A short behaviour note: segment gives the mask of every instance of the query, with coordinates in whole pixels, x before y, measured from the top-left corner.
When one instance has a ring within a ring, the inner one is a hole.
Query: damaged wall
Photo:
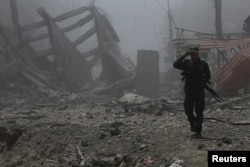
[[[105,15],[100,9],[91,4],[69,11],[65,12],[53,18],[43,7],[37,9],[38,13],[43,20],[24,25],[20,23],[17,2],[16,0],[11,0],[10,4],[12,16],[13,27],[13,31],[8,32],[8,28],[4,26],[1,27],[1,36],[3,41],[14,52],[14,56],[21,56],[21,61],[25,67],[25,73],[22,74],[38,86],[43,86],[50,81],[45,79],[44,82],[39,82],[45,78],[40,71],[42,70],[38,67],[44,67],[45,70],[51,74],[54,79],[58,79],[69,87],[70,86],[72,88],[92,81],[91,67],[98,63],[99,59],[102,66],[102,72],[107,74],[102,76],[102,79],[111,81],[113,82],[131,76],[134,70],[134,66],[128,59],[124,58],[120,50],[119,44],[120,40],[114,29]],[[93,46],[86,51],[82,52],[78,46],[81,45],[87,48],[86,43],[94,34],[98,43],[99,44]],[[50,42],[50,46],[42,50],[39,50],[31,44],[36,43],[41,46],[45,42],[42,40],[46,40]],[[77,29],[81,32],[84,25],[86,30],[87,31],[79,33],[76,39],[69,38],[72,36],[67,33]],[[45,28],[46,31],[41,34],[33,34],[27,37],[26,34],[41,28]],[[65,25],[67,24],[60,23],[66,20],[77,17],[77,21],[73,19],[75,22]],[[113,71],[117,71],[117,75],[113,76]],[[45,69],[51,66],[52,70]]]

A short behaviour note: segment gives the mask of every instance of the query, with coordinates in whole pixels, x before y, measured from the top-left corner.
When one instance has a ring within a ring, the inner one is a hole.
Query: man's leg
[[[201,137],[202,128],[203,118],[203,111],[205,107],[205,99],[204,95],[200,95],[202,96],[198,96],[195,100],[195,104],[196,120],[196,126],[195,131],[197,134],[198,135]]]
[[[192,96],[186,95],[185,94],[184,106],[185,112],[187,116],[188,120],[190,123],[190,129],[191,131],[195,131],[195,121],[196,119],[193,113],[194,104],[194,100]]]

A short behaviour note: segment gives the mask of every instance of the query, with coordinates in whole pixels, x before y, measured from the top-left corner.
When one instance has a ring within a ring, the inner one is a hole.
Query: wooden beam
[[[43,85],[47,87],[46,85],[49,83],[49,78],[41,72],[40,71],[36,71],[28,67],[26,67],[25,69],[24,67],[23,74],[26,73],[24,74],[29,75],[30,78],[32,78],[38,82],[42,83]]]
[[[19,41],[15,38],[17,37],[12,35],[14,34],[9,33],[9,32],[4,26],[0,24],[0,36],[11,49],[13,52],[16,58],[20,59],[23,63],[29,66],[33,67],[33,64],[29,57],[31,55],[29,54],[25,54],[25,52],[20,50],[18,47]],[[25,49],[27,48],[22,48]]]
[[[90,29],[88,31],[82,35],[72,43],[74,44],[72,45],[76,46],[80,44],[86,40],[96,32],[96,28],[94,27]]]
[[[102,54],[103,53],[105,52],[105,41],[104,39],[102,27],[104,27],[103,23],[99,15],[100,15],[96,8],[94,7],[90,8],[91,11],[94,16],[95,25],[97,34],[98,46]]]
[[[53,54],[53,52],[51,48],[50,48],[48,49],[47,49],[37,52],[37,57],[43,57],[48,56]]]
[[[76,23],[66,27],[61,30],[64,32],[68,32],[85,24],[93,18],[93,16],[94,15],[90,14],[89,15],[80,20]],[[30,42],[34,42],[40,40],[45,39],[49,37],[48,33],[46,33],[41,35],[35,36],[33,37],[28,40]]]
[[[45,39],[49,37],[48,33],[46,33],[44,34],[32,37],[28,39],[28,42],[34,42],[40,40]]]
[[[81,57],[82,57],[86,58],[94,55],[98,53],[99,52],[99,48],[98,47],[93,49],[92,49],[88,51],[84,52],[81,53]],[[48,49],[47,49],[37,52],[37,57],[43,57],[48,56],[53,54],[53,52],[51,48],[50,48]]]
[[[39,28],[45,26],[46,26],[46,25],[45,21],[39,21],[39,22],[28,24],[21,27],[21,31],[23,32],[28,31],[32,29]]]
[[[105,15],[101,15],[106,26],[106,28],[112,36],[113,38],[116,42],[120,42],[120,40],[116,32],[109,21]]]
[[[89,62],[90,66],[94,66],[100,59],[100,54],[98,54],[94,56]]]
[[[58,16],[55,18],[52,19],[55,21],[61,21],[74,16],[82,13],[88,10],[88,7],[84,6],[85,7],[81,7],[77,9],[73,10]],[[46,25],[46,22],[44,21],[40,21],[38,22],[29,24],[21,27],[22,32],[31,30],[32,29],[38,28],[42,27]]]
[[[15,31],[17,34],[19,41],[22,41],[22,33],[21,28],[18,17],[18,13],[16,0],[10,0],[10,6],[11,10],[12,22],[15,29]]]
[[[95,55],[99,52],[99,48],[98,47],[93,49],[92,49],[88,51],[81,53],[81,57],[86,57],[84,58],[89,57]]]
[[[61,72],[56,74],[64,78],[64,80],[68,82],[68,84],[81,84],[85,82],[89,82],[92,80],[91,69],[87,61],[83,58],[82,58],[80,53],[70,40],[67,37],[56,23],[44,8],[40,7],[37,11],[46,22],[48,26],[47,26],[50,38],[51,47],[55,56],[54,68],[62,68]]]
[[[90,14],[88,15],[82,19],[80,20],[76,23],[67,27],[62,29],[63,32],[68,32],[85,24],[90,21],[93,17],[93,16],[94,15]]]
[[[55,20],[56,21],[61,21],[69,18],[82,13],[88,10],[88,7],[86,6],[82,7],[81,7],[77,9],[70,11],[56,17]]]
[[[88,51],[84,52],[81,53],[81,57],[84,57],[85,58],[93,56],[99,52],[99,48],[97,47],[93,49]],[[51,48],[47,49],[37,52],[37,57],[45,57],[53,54],[53,52]]]
[[[23,71],[22,74],[25,78],[35,85],[39,87],[47,87],[47,86],[35,78],[25,71]]]

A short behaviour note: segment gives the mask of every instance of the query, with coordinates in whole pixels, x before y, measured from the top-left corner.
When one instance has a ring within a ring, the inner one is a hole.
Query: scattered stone
[[[12,146],[14,143],[15,145],[15,143],[21,135],[22,135],[23,131],[24,130],[16,128],[14,129],[8,129],[6,132],[5,138],[5,142],[8,148]]]
[[[205,144],[199,144],[198,149],[200,150],[204,148],[205,148]]]
[[[105,133],[101,133],[99,136],[99,139],[105,139],[106,135]]]
[[[119,135],[121,132],[120,130],[116,128],[117,129],[112,129],[109,131],[111,136]]]
[[[139,149],[142,150],[148,146],[146,144],[142,144]]]
[[[221,142],[216,145],[220,147],[223,146],[223,143]]]
[[[223,143],[227,144],[231,144],[232,142],[232,140],[231,139],[227,137],[223,137],[222,140]]]
[[[184,167],[184,160],[183,160],[176,158],[175,157],[174,162],[168,167]]]

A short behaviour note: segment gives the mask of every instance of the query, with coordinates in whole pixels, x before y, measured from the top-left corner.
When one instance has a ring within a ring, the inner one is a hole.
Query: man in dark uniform
[[[185,53],[185,54],[175,61],[173,65],[175,69],[183,70],[183,74],[185,78],[185,84],[184,89],[185,95],[184,106],[185,112],[190,123],[190,127],[191,131],[196,133],[196,137],[198,138],[202,138],[201,134],[202,130],[203,116],[203,111],[205,107],[205,99],[204,88],[202,82],[203,81],[209,81],[210,79],[210,70],[208,64],[204,61],[200,59],[199,54],[199,49],[197,48],[190,48],[188,52]],[[191,60],[184,59],[189,56],[191,56]],[[195,109],[195,114],[194,116],[193,109]]]

